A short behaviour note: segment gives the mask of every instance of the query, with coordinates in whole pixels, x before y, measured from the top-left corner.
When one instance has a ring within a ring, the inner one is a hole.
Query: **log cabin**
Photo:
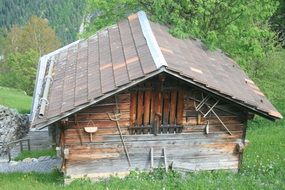
[[[136,169],[144,171],[159,167],[184,171],[212,170],[221,169],[237,171],[242,161],[243,150],[246,144],[246,135],[247,121],[256,114],[271,120],[281,119],[281,115],[267,99],[257,86],[231,58],[220,50],[214,52],[207,50],[198,39],[178,39],[170,35],[167,27],[150,21],[144,12],[140,11],[115,25],[105,28],[89,38],[77,41],[40,58],[33,100],[32,111],[30,118],[32,127],[41,128],[52,126],[59,131],[58,145],[63,158],[62,171],[72,179],[85,176],[92,178],[107,177],[111,175],[123,176]]]

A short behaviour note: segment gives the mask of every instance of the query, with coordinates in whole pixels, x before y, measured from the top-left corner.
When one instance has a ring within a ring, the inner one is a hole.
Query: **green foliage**
[[[38,60],[39,56],[37,52],[33,50],[29,50],[23,53],[13,53],[9,55],[6,61],[3,65],[1,70],[0,83],[1,86],[11,87],[23,90],[24,91],[29,95],[32,95],[34,86],[34,82],[36,75],[36,67]]]
[[[14,25],[25,25],[29,18],[33,15],[43,18],[48,20],[50,25],[54,28],[62,43],[65,44],[69,43],[75,40],[81,23],[83,19],[83,14],[85,6],[85,0],[81,1],[75,0],[67,0],[69,1],[61,0],[47,0],[43,1],[33,0],[0,0],[0,27],[5,28],[3,29],[8,30]]]
[[[87,13],[95,15],[85,34],[90,34],[95,31],[112,23],[138,9],[143,9],[150,15],[152,19],[170,26],[170,32],[174,35],[181,38],[192,37],[201,39],[210,49],[220,48],[236,59],[247,72],[253,75],[264,66],[260,61],[276,46],[277,40],[277,36],[269,27],[268,22],[270,18],[276,10],[279,2],[275,0],[259,0],[255,1],[237,0],[233,1],[207,0],[200,0],[194,1],[184,0],[180,1],[174,0],[144,0],[136,1],[132,0],[110,1],[88,0],[87,3],[88,6]]]
[[[139,5],[137,1],[131,0],[110,0],[106,1],[98,0],[87,0],[87,14],[89,15],[90,23],[86,23],[87,27],[84,35],[82,36],[88,36],[94,34],[94,32],[100,30],[100,29],[113,24],[133,13],[139,10]]]
[[[6,35],[5,37],[6,33],[1,27],[0,29],[0,55],[2,51],[3,53],[5,48],[5,47],[4,43],[5,45],[5,39]]]
[[[257,85],[261,90],[267,96],[280,112],[284,117],[285,115],[285,103],[284,105],[285,99],[285,87],[284,89],[285,83],[285,66],[284,62],[285,58],[285,50],[283,49],[278,51],[277,51],[268,55],[265,59],[261,60],[261,62],[265,62],[267,63],[263,70],[260,71],[253,79]],[[285,121],[284,119],[277,122],[276,123],[282,125],[282,123],[285,127]],[[270,123],[272,122],[267,122]]]
[[[280,4],[277,11],[275,13],[271,18],[270,21],[271,27],[277,32],[279,36],[283,46],[285,46],[285,2],[284,0],[280,0]]]
[[[34,81],[36,77],[36,71],[38,60],[40,56],[49,52],[59,47],[60,43],[53,29],[49,27],[48,22],[33,15],[24,27],[13,26],[11,30],[7,35],[5,42],[5,48],[4,55],[5,59],[2,62],[0,69],[1,76],[0,77],[0,85],[3,86],[15,88],[23,90],[29,95],[32,95],[34,86]]]
[[[19,27],[14,25],[11,30],[7,35],[6,39],[4,55],[6,56],[10,53],[19,52],[23,53],[24,52],[31,49],[37,51],[39,55],[43,55],[52,51],[60,47],[60,43],[54,31],[48,24],[47,20],[42,19],[35,16],[31,16],[27,24],[22,27]]]
[[[21,113],[30,113],[32,99],[33,98],[25,94],[26,93],[22,91],[17,89],[10,88],[0,87],[0,105],[2,105],[6,106],[10,108],[13,108],[17,110]]]
[[[42,156],[52,156],[50,157],[56,156],[56,152],[55,149],[44,149],[46,150],[41,150],[27,151],[25,150],[19,154],[16,158],[14,158],[15,161],[24,160],[26,158],[38,158]]]

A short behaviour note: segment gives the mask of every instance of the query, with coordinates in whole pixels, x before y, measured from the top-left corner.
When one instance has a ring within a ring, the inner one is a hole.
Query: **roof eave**
[[[162,66],[161,68],[155,71],[140,79],[133,81],[130,83],[106,94],[87,104],[78,107],[66,113],[56,117],[52,118],[48,121],[40,123],[34,124],[32,122],[31,126],[40,129],[47,127],[47,126],[52,124],[73,114],[94,104],[99,102],[111,96],[121,92],[142,82],[152,77],[164,72],[169,74],[182,80],[193,85],[211,93],[215,95],[223,98],[229,101],[237,104],[249,110],[254,113],[259,115],[267,119],[274,121],[277,119],[281,119],[282,117],[280,113],[280,117],[274,116],[250,106],[247,105],[239,101],[232,99],[232,98],[220,93],[192,80],[188,78],[182,76],[174,72],[167,69],[166,67]]]
[[[207,87],[204,85],[196,82],[191,79],[182,76],[174,72],[167,69],[165,69],[165,72],[182,80],[200,88],[211,93],[221,97],[229,101],[237,104],[253,112],[254,113],[259,115],[267,119],[274,121],[277,119],[281,119],[283,118],[281,114],[279,112],[277,113],[281,116],[279,117],[276,115],[271,115],[267,112],[262,111],[252,106],[250,106],[244,103],[237,100],[232,99],[232,98],[220,93],[215,90],[213,90],[208,87]]]
[[[47,127],[47,126],[52,124],[73,114],[96,103],[97,103],[111,96],[121,92],[142,82],[161,73],[166,71],[165,67],[163,65],[162,67],[148,74],[144,77],[133,81],[126,85],[118,88],[115,90],[105,94],[99,98],[98,98],[95,100],[90,102],[90,103],[79,106],[76,108],[66,113],[52,118],[48,121],[44,121],[40,123],[34,124],[32,122],[31,127],[35,128],[40,129]]]

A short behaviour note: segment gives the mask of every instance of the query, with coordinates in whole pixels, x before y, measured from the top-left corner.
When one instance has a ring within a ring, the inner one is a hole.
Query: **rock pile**
[[[19,114],[16,110],[5,107],[0,105],[0,155],[4,153],[6,150],[4,147],[4,145],[10,142],[24,137],[29,131],[28,121],[28,117],[27,115]]]

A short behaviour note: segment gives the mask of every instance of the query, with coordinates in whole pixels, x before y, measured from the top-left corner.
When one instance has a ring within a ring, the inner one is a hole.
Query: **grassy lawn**
[[[21,113],[29,113],[31,108],[32,98],[24,93],[25,92],[16,89],[3,87],[0,87],[0,105],[3,105],[11,108],[15,108],[17,110]]]
[[[24,159],[29,157],[32,158],[38,158],[42,156],[54,156],[56,155],[56,151],[53,149],[45,149],[47,150],[43,150],[27,151],[25,150],[19,154],[16,158],[14,158],[15,161],[24,160]]]
[[[174,172],[165,173],[159,170],[153,173],[139,173],[133,172],[124,179],[113,177],[107,180],[93,183],[86,179],[79,180],[72,182],[69,186],[63,187],[63,177],[58,171],[51,174],[37,174],[33,173],[25,174],[14,173],[10,174],[0,174],[0,189],[38,189],[79,189],[83,190],[88,189],[177,189],[238,189],[242,190],[247,189],[285,189],[285,124],[284,119],[276,122],[271,122],[256,116],[254,120],[249,122],[249,127],[247,131],[247,138],[250,142],[249,146],[245,150],[243,162],[240,173],[234,173],[222,171],[208,172],[202,172],[190,173],[184,176]],[[281,51],[266,61],[269,61],[268,67],[263,70],[258,77],[254,79],[257,84],[282,114],[285,117],[285,51]]]

